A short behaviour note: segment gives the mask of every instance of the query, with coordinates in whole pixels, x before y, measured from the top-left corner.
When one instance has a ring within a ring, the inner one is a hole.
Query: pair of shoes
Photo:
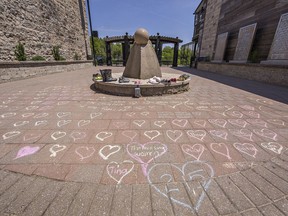
[[[110,69],[102,69],[104,70],[100,70],[101,74],[103,78],[103,82],[110,82],[117,81],[117,78],[113,78],[112,75],[112,70]]]
[[[127,83],[131,81],[128,79],[128,78],[121,76],[118,81],[120,83]]]
[[[161,82],[162,83],[166,85],[169,84],[171,84],[171,80],[167,79],[162,79]]]
[[[103,80],[102,76],[98,73],[94,74],[93,75],[93,79],[91,80],[95,81],[98,81]]]

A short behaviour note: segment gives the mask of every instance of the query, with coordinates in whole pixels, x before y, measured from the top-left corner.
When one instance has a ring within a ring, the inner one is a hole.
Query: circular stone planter
[[[95,89],[105,93],[121,96],[134,96],[135,94],[135,87],[139,86],[141,93],[142,96],[156,96],[168,94],[175,94],[184,92],[189,90],[189,84],[190,78],[184,81],[171,82],[170,84],[162,84],[164,83],[152,84],[148,83],[149,79],[145,80],[141,80],[137,79],[129,78],[130,82],[128,83],[120,83],[119,84],[118,79],[123,74],[119,74],[115,73],[114,75],[113,73],[113,78],[117,78],[117,81],[111,82],[95,81]],[[179,77],[179,74],[163,74],[162,72],[162,79],[169,79],[173,77]],[[138,86],[138,84],[134,84],[135,81],[139,81],[141,82]]]

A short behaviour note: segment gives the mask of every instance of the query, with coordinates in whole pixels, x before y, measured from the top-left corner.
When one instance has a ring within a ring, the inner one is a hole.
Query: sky
[[[129,35],[133,35],[136,30],[141,27],[147,29],[150,35],[156,35],[158,31],[161,36],[173,37],[177,37],[184,41],[182,44],[191,42],[193,34],[194,24],[194,17],[193,13],[201,1],[202,0],[141,0],[143,1],[135,0],[89,0],[90,6],[92,27],[93,31],[98,31],[99,37],[108,37],[125,35],[127,31]]]

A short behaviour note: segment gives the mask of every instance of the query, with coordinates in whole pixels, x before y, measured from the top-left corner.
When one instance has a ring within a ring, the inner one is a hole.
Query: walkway
[[[173,69],[164,67],[162,71],[182,74],[185,71],[191,74],[191,91],[182,94],[158,97],[135,98],[106,95],[91,90],[92,76],[99,68],[91,68],[80,71],[62,73],[2,84],[0,88],[0,215],[54,216],[65,215],[71,216],[88,215],[142,216],[151,215],[199,215],[241,215],[245,216],[272,215],[288,215],[288,89],[184,68]],[[124,68],[115,66],[112,73],[123,72]]]

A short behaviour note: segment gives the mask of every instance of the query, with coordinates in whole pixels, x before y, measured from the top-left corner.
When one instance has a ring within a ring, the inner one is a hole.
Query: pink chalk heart
[[[125,160],[121,163],[113,162],[113,161],[108,164],[106,168],[108,175],[119,184],[121,183],[122,179],[126,176],[132,171],[134,167],[134,163],[132,161],[128,160]]]
[[[262,129],[260,130],[256,129],[252,131],[254,132],[254,133],[260,136],[271,139],[275,141],[277,140],[277,134],[274,132],[270,130],[266,129]]]
[[[127,145],[127,151],[130,156],[131,157],[137,161],[141,163],[142,169],[145,176],[147,175],[147,168],[148,164],[152,162],[155,159],[161,156],[165,153],[167,152],[167,147],[166,145],[159,142],[150,142],[143,144],[142,144],[134,142]]]
[[[283,146],[281,144],[274,142],[270,142],[268,143],[261,143],[261,146],[275,153],[280,154],[281,154],[282,149],[283,151]]]
[[[233,146],[239,151],[252,157],[256,158],[256,153],[257,155],[258,150],[253,144],[247,143],[234,143]]]
[[[199,161],[189,161],[182,166],[171,164],[157,164],[151,167],[148,172],[147,179],[150,184],[157,192],[168,200],[172,202],[177,205],[187,208],[193,212],[198,211],[200,207],[202,202],[206,195],[205,191],[209,189],[212,179],[214,176],[214,171],[212,167],[207,163]],[[186,193],[193,195],[193,200],[196,202],[190,202],[188,197]],[[179,179],[175,179],[175,176],[179,176]],[[183,195],[186,194],[186,196]]]
[[[240,129],[242,130],[234,129],[230,129],[229,131],[235,136],[251,141],[253,141],[252,137],[253,133],[250,130],[246,129]]]
[[[210,147],[214,152],[224,156],[228,158],[230,161],[232,158],[230,156],[229,150],[226,144],[224,143],[212,143],[211,142]]]
[[[38,146],[34,147],[28,146],[24,146],[26,147],[21,148],[18,152],[16,157],[13,159],[16,159],[30,155],[34,154],[41,148]]]
[[[187,154],[191,156],[197,160],[199,161],[205,149],[205,147],[203,145],[199,144],[195,144],[192,146],[187,144],[183,144],[185,145],[182,145],[182,151]]]
[[[211,130],[209,131],[210,133],[211,134],[216,137],[221,138],[225,140],[227,140],[228,133],[225,131],[215,130]]]
[[[203,141],[203,139],[204,139],[206,135],[206,131],[204,130],[191,130],[187,131],[187,133],[190,137],[195,138],[201,141]]]

